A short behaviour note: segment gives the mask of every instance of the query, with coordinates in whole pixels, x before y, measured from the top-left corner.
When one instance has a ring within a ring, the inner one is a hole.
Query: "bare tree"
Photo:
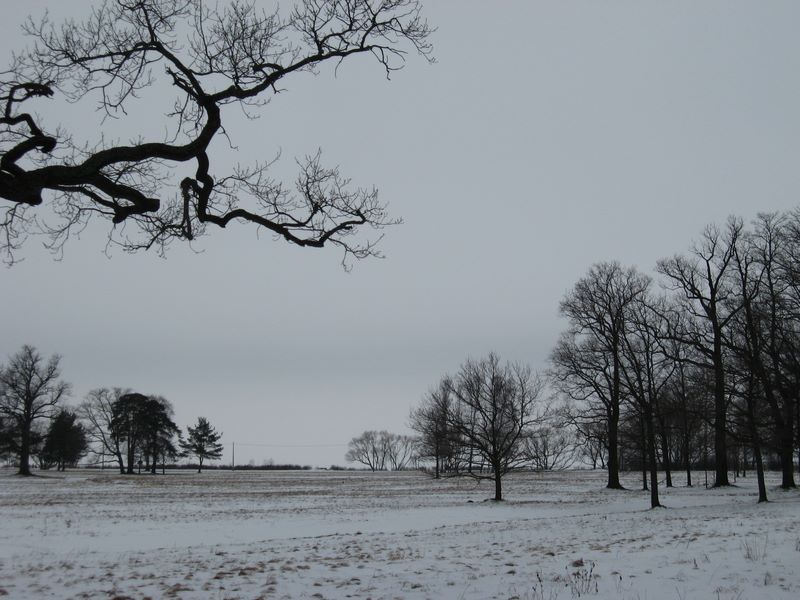
[[[359,258],[376,254],[376,238],[356,242],[352,236],[362,225],[378,229],[398,221],[390,218],[375,189],[351,189],[337,168],[323,167],[318,153],[299,161],[300,171],[294,191],[270,176],[270,159],[224,173],[215,161],[221,140],[233,145],[224,124],[230,106],[253,119],[286,80],[299,73],[316,73],[325,64],[338,65],[356,55],[373,56],[387,76],[402,67],[410,50],[431,60],[430,27],[422,17],[420,0],[298,0],[288,11],[263,12],[252,0],[233,0],[218,5],[200,0],[108,0],[93,8],[84,23],[71,20],[59,25],[30,19],[22,28],[34,41],[33,47],[16,53],[0,80],[0,197],[7,201],[0,246],[9,261],[28,233],[38,229],[50,236],[50,247],[60,251],[72,232],[83,227],[93,215],[109,219],[114,226],[109,238],[129,251],[156,246],[162,253],[171,240],[194,240],[210,225],[225,227],[234,221],[250,223],[292,243],[305,247],[339,246],[347,256]],[[133,106],[143,96],[163,103],[165,138],[113,144],[104,139],[75,142],[70,132],[48,127],[31,109],[44,99],[56,97],[72,102],[97,102],[102,115],[130,120]],[[47,203],[58,221],[36,219],[32,209]]]
[[[471,471],[470,475],[477,478],[493,479],[495,484],[495,501],[502,501],[502,476],[524,463],[523,441],[526,433],[534,424],[541,422],[544,417],[537,403],[543,388],[541,380],[531,372],[530,368],[515,364],[501,365],[498,357],[493,353],[486,358],[479,360],[467,360],[450,383],[452,392],[457,400],[455,408],[451,415],[451,425],[458,433],[466,445],[474,449],[490,468],[490,473]]]
[[[622,338],[622,368],[623,378],[628,395],[635,404],[643,425],[643,470],[649,466],[650,482],[651,508],[661,506],[658,493],[658,471],[656,445],[656,419],[660,410],[660,401],[663,397],[667,386],[676,368],[676,362],[664,352],[662,342],[666,337],[667,323],[664,317],[665,310],[657,306],[658,300],[650,298],[645,292],[629,308],[629,313],[626,322],[626,330]]]
[[[423,460],[434,460],[434,477],[438,479],[443,471],[450,471],[454,465],[454,461],[459,445],[458,434],[451,426],[451,414],[454,409],[455,400],[451,391],[451,386],[448,378],[443,378],[437,387],[429,391],[424,397],[420,405],[411,411],[409,422],[410,426],[419,436],[417,447],[418,457]]]
[[[632,268],[625,269],[615,262],[595,264],[586,276],[578,281],[572,291],[565,296],[560,305],[560,313],[569,320],[569,329],[562,336],[551,355],[552,377],[557,388],[577,405],[572,418],[586,426],[595,422],[603,422],[607,430],[607,450],[608,488],[620,490],[618,432],[623,395],[622,384],[621,357],[626,310],[648,287],[649,279]]]
[[[413,436],[398,434],[390,434],[387,444],[387,459],[388,467],[392,470],[402,470],[407,468],[415,456],[419,438]]]
[[[347,452],[344,458],[349,462],[357,462],[363,464],[373,471],[381,471],[386,469],[388,450],[388,438],[391,434],[386,431],[366,431],[359,436],[355,437],[349,442]]]
[[[740,308],[730,303],[733,293],[728,281],[729,270],[731,269],[734,249],[743,227],[741,220],[730,218],[723,231],[713,225],[706,227],[700,239],[692,248],[689,256],[678,255],[658,262],[658,271],[666,277],[672,289],[683,297],[685,310],[689,316],[686,329],[677,333],[681,342],[693,346],[702,358],[697,365],[710,370],[714,377],[714,438],[715,486],[729,486],[727,447],[727,401],[725,383],[724,330]]]
[[[125,473],[125,466],[123,458],[124,448],[124,443],[113,426],[114,406],[121,396],[132,393],[130,389],[112,388],[114,389],[101,388],[89,391],[82,403],[78,407],[78,415],[86,424],[86,432],[93,452],[103,457],[108,453],[116,460],[121,475]]]
[[[574,432],[567,427],[563,424],[547,424],[535,428],[524,437],[524,451],[525,459],[534,470],[543,471],[563,470],[572,467],[577,459],[579,446]]]
[[[59,364],[62,357],[54,353],[47,362],[33,346],[25,345],[22,349],[10,358],[7,366],[0,366],[0,415],[9,420],[18,439],[19,475],[30,475],[31,434],[33,424],[38,420],[52,417],[55,409],[61,400],[70,393],[70,385],[60,380]]]

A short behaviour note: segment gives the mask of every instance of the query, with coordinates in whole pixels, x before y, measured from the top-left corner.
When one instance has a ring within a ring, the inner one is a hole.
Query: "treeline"
[[[70,392],[70,386],[60,378],[60,355],[53,355],[47,361],[34,347],[26,345],[4,365],[0,365],[0,457],[16,457],[20,475],[30,475],[31,462],[35,459],[43,470],[55,466],[61,471],[89,455],[95,464],[105,464],[106,458],[116,464],[121,474],[144,472],[156,473],[159,463],[163,470],[167,463],[188,456],[197,460],[198,473],[202,468],[204,461],[221,458],[222,452],[221,436],[204,417],[199,417],[194,427],[186,427],[186,437],[173,420],[174,411],[171,402],[160,396],[143,394],[119,388],[92,390],[75,409],[62,405]]]
[[[650,489],[651,506],[659,506],[658,471],[662,471],[669,487],[675,470],[685,470],[687,485],[692,486],[692,468],[713,468],[713,486],[729,486],[729,472],[753,465],[758,477],[759,501],[768,500],[764,478],[765,463],[781,469],[781,488],[794,488],[794,453],[800,456],[800,208],[792,212],[761,214],[750,225],[732,216],[723,226],[709,225],[685,253],[658,261],[656,278],[616,262],[595,263],[564,297],[559,308],[568,325],[551,353],[548,370],[541,378],[520,364],[502,364],[496,355],[465,362],[455,376],[445,375],[412,412],[409,425],[418,435],[403,444],[411,446],[409,464],[429,466],[434,476],[453,474],[495,479],[495,499],[502,499],[501,476],[515,468],[547,470],[571,466],[575,461],[608,470],[607,488],[621,488],[620,471],[641,468],[643,489]],[[388,433],[368,432],[352,441],[347,458],[370,466],[383,464]]]

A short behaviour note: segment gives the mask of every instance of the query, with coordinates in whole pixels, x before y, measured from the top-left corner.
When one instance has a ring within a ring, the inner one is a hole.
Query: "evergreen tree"
[[[58,471],[64,471],[67,465],[74,465],[86,452],[88,445],[86,433],[82,425],[77,420],[76,414],[67,410],[61,410],[50,424],[42,452],[42,464],[55,464]]]
[[[221,434],[216,431],[204,417],[199,417],[195,427],[187,426],[187,436],[186,440],[180,440],[180,446],[187,455],[196,455],[199,461],[198,473],[201,472],[204,459],[218,459],[222,456],[223,446],[219,441]]]

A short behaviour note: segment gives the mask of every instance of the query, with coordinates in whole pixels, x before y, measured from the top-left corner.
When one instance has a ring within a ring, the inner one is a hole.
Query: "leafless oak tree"
[[[58,403],[70,393],[70,385],[60,380],[60,355],[54,355],[46,362],[41,354],[32,346],[26,345],[10,358],[8,364],[0,367],[0,414],[11,422],[19,439],[19,475],[30,475],[31,428],[35,421],[51,417]]]
[[[257,7],[255,0],[233,0],[218,4],[197,0],[108,0],[93,8],[85,22],[69,21],[62,24],[30,20],[23,27],[35,44],[15,54],[8,70],[0,74],[0,196],[5,202],[5,214],[0,224],[0,247],[9,262],[30,232],[46,232],[51,247],[59,252],[72,232],[83,227],[93,215],[109,219],[113,225],[109,238],[129,251],[154,247],[162,252],[173,240],[194,240],[210,225],[224,227],[233,222],[247,222],[301,247],[319,247],[330,243],[344,250],[344,259],[377,255],[376,239],[355,240],[352,235],[363,226],[379,229],[399,221],[390,218],[375,189],[352,188],[337,168],[324,167],[317,152],[299,161],[300,171],[294,190],[269,175],[270,159],[222,173],[216,164],[214,144],[229,137],[223,121],[231,106],[252,117],[296,73],[315,73],[325,64],[337,65],[360,54],[375,58],[387,76],[403,66],[409,50],[431,60],[430,27],[421,15],[420,0],[298,0],[290,10],[269,12]],[[148,96],[162,102],[165,138],[118,143],[102,139],[77,143],[70,132],[44,124],[34,111],[41,99],[64,98],[73,102],[96,102],[108,118],[125,119],[138,98]],[[45,221],[35,209],[44,203],[51,207]]]

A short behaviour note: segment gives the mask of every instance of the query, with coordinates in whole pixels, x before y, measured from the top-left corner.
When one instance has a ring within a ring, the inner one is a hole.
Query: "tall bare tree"
[[[689,317],[684,330],[676,333],[682,342],[693,347],[701,357],[695,364],[713,373],[714,391],[714,438],[715,486],[729,486],[727,446],[727,405],[724,342],[725,329],[740,307],[731,302],[734,296],[729,281],[734,249],[743,228],[742,220],[731,218],[723,229],[713,225],[706,227],[700,238],[693,246],[688,256],[680,255],[658,261],[658,270],[667,280],[669,285],[683,300],[685,310]]]
[[[621,359],[626,310],[648,289],[649,279],[632,268],[623,268],[618,262],[605,262],[594,265],[586,276],[578,281],[571,292],[560,303],[560,313],[569,320],[569,328],[562,336],[551,355],[552,373],[556,386],[577,404],[574,419],[586,425],[592,422],[603,422],[607,430],[608,458],[607,466],[608,474],[607,488],[622,489],[619,477],[619,452],[618,443],[620,415],[623,398]]]
[[[8,364],[0,367],[0,415],[9,420],[18,439],[19,475],[30,475],[31,434],[33,424],[38,420],[52,417],[57,406],[70,392],[69,384],[62,381],[59,365],[61,357],[55,353],[48,361],[32,346],[26,345],[9,359]]]
[[[657,307],[658,301],[643,293],[629,308],[626,320],[626,330],[622,338],[622,373],[628,396],[635,405],[641,417],[644,428],[643,448],[644,468],[649,466],[650,480],[651,509],[660,506],[658,490],[658,470],[656,444],[656,422],[667,387],[678,363],[666,353],[662,341],[667,338],[668,325],[664,315],[666,311],[661,307]]]
[[[0,197],[7,202],[0,246],[9,261],[28,233],[40,226],[54,249],[61,249],[69,234],[97,215],[126,228],[113,228],[110,237],[128,250],[156,247],[162,251],[173,240],[194,240],[210,225],[225,227],[233,222],[246,222],[302,247],[339,246],[347,258],[376,255],[376,239],[354,240],[352,235],[363,226],[379,229],[394,222],[374,189],[351,189],[337,168],[324,167],[317,152],[301,160],[295,190],[270,177],[270,159],[225,171],[218,161],[221,141],[234,145],[224,124],[232,109],[252,118],[291,79],[361,55],[374,58],[387,76],[402,67],[410,50],[431,60],[430,27],[422,16],[419,0],[299,0],[286,10],[264,11],[251,0],[232,0],[217,4],[199,0],[107,0],[92,8],[87,20],[53,24],[47,19],[27,21],[23,29],[35,44],[14,54],[10,67],[0,77]],[[34,111],[42,100],[53,98],[98,105],[102,114],[121,120],[134,118],[132,107],[142,98],[163,105],[163,138],[116,143],[103,138],[74,142],[72,132],[48,126]],[[32,209],[48,203],[58,221],[35,219]]]

